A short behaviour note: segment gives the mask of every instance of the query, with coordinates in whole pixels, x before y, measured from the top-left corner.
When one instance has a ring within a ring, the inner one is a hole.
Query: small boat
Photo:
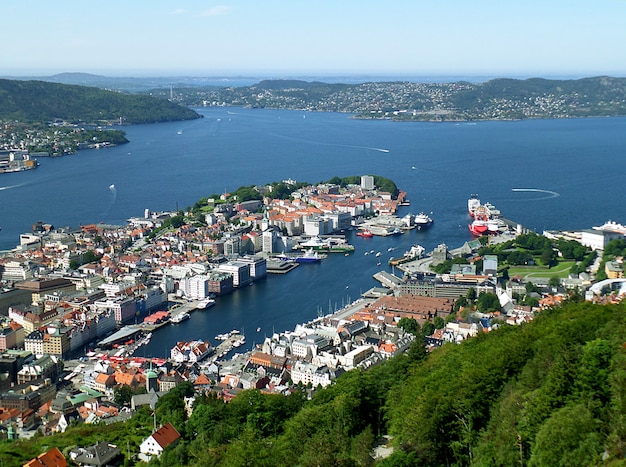
[[[190,318],[190,316],[188,312],[181,312],[170,319],[171,322],[175,324],[181,323],[183,321]]]
[[[364,230],[357,232],[356,235],[365,238],[370,238],[374,236],[374,234],[368,229],[364,229]]]
[[[378,257],[382,256],[381,255],[381,252],[377,252],[375,256]]]
[[[197,303],[196,308],[198,309],[206,309],[212,307],[216,303],[214,299],[210,298],[206,298],[202,300]]]
[[[260,332],[261,331],[261,327],[257,327],[257,330],[255,331]]]

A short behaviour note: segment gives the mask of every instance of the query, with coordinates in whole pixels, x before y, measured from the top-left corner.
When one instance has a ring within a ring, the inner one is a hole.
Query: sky
[[[1,28],[0,76],[43,76],[65,72],[80,72],[111,76],[258,76],[284,77],[346,75],[411,76],[576,77],[606,75],[626,77],[626,0],[439,0],[307,0],[109,0],[102,2],[79,0],[1,0],[0,5]]]

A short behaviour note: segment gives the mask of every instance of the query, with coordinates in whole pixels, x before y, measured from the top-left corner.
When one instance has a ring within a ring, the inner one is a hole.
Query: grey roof
[[[120,449],[116,446],[104,441],[92,446],[85,448],[82,453],[77,456],[74,460],[77,464],[85,464],[97,466],[103,466],[108,464],[113,459],[121,454]]]

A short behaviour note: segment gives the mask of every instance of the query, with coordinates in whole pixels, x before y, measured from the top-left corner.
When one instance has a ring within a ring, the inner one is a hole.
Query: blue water
[[[216,306],[204,312],[195,312],[187,322],[160,330],[145,352],[162,356],[178,340],[194,338],[212,339],[217,334],[235,328],[245,330],[249,346],[273,330],[282,331],[356,298],[362,292],[378,284],[371,277],[379,268],[374,257],[362,255],[370,249],[382,252],[383,268],[389,255],[400,255],[414,243],[419,243],[429,250],[441,242],[455,248],[468,239],[466,201],[471,192],[496,205],[505,216],[539,232],[545,229],[582,229],[611,220],[626,223],[623,201],[623,163],[626,144],[626,118],[612,118],[462,123],[402,123],[352,120],[349,115],[293,111],[212,108],[199,110],[205,117],[195,121],[124,127],[130,143],[116,148],[83,151],[73,156],[40,160],[41,166],[33,171],[0,176],[0,249],[13,248],[20,238],[38,220],[64,227],[96,222],[123,224],[129,216],[142,216],[145,207],[155,211],[187,208],[200,198],[238,188],[290,178],[315,183],[336,176],[375,174],[392,179],[407,192],[412,204],[401,212],[431,212],[436,224],[427,232],[410,232],[398,237],[365,239],[356,236],[350,239],[357,251],[349,257],[332,255],[319,265],[304,265],[284,276],[271,276],[231,295],[220,298]]]

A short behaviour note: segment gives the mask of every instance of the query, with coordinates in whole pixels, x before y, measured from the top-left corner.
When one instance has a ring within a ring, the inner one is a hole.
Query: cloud
[[[230,6],[220,5],[208,9],[203,11],[200,15],[205,17],[209,17],[225,15],[226,14],[230,11]]]
[[[171,14],[176,15],[178,15],[187,13],[187,10],[179,8],[180,9],[173,10]]]

